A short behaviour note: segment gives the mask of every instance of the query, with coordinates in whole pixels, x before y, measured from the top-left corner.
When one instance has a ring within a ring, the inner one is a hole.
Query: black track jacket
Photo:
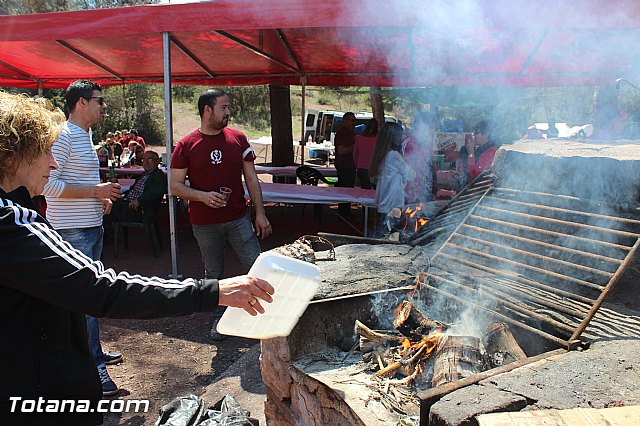
[[[11,405],[9,397],[60,399],[91,400],[94,405],[101,397],[101,386],[88,345],[84,313],[96,317],[127,318],[153,318],[186,315],[194,312],[214,310],[218,302],[218,280],[167,280],[120,273],[105,268],[101,262],[91,260],[62,239],[34,209],[28,191],[23,186],[10,193],[0,192],[0,424],[45,424],[47,419],[9,415]],[[73,416],[65,420],[56,415],[49,424],[99,424],[102,416],[94,413],[88,416]]]

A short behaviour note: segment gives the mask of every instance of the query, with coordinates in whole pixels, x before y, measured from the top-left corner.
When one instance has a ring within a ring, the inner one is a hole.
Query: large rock
[[[481,386],[473,385],[448,395],[444,397],[432,406],[429,415],[429,426],[445,426],[476,425],[475,416],[488,413],[515,411],[519,411],[527,406],[527,400],[523,397],[514,393],[499,390]]]
[[[579,198],[605,201],[618,204],[631,202],[637,200],[640,181],[640,144],[629,141],[621,141],[608,143],[553,139],[549,140],[519,141],[511,145],[505,145],[500,148],[495,157],[493,168],[498,186],[533,191],[574,196]]]
[[[351,244],[335,247],[335,261],[318,261],[322,283],[314,299],[323,299],[333,297],[363,293],[406,285],[403,281],[415,278],[419,272],[428,267],[430,259],[427,249],[423,247],[413,247],[402,244],[383,244],[379,245],[357,244]],[[320,259],[325,259],[329,257],[329,252],[320,252],[315,255]]]
[[[455,391],[445,396],[431,408],[430,418],[440,425],[476,425],[475,415],[492,412],[540,409],[565,409],[579,407],[601,408],[610,406],[635,405],[640,402],[640,389],[637,385],[640,371],[640,339],[629,339],[627,340],[612,340],[595,342],[590,349],[581,352],[573,351],[518,368],[510,372],[488,378],[475,385]]]

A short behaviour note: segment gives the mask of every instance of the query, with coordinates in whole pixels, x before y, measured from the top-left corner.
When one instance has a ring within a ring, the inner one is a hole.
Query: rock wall
[[[504,145],[497,152],[493,166],[497,186],[514,188],[521,190],[567,195],[590,200],[596,200],[616,204],[623,204],[635,201],[638,197],[640,186],[640,144],[631,141],[593,142],[554,139],[550,140],[519,141],[511,145]]]

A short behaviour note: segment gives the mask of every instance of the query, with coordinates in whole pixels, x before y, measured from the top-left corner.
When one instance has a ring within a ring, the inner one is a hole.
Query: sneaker
[[[116,395],[119,390],[117,386],[110,377],[107,371],[106,366],[98,366],[97,368],[101,383],[103,397],[112,396]]]
[[[121,362],[123,357],[121,352],[116,351],[103,351],[102,358],[103,362],[107,365],[113,365]]]

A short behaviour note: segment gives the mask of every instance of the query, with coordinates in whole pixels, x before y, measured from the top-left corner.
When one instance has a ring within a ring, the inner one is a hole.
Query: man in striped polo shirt
[[[100,179],[98,158],[92,142],[91,126],[100,123],[105,115],[107,106],[101,94],[101,86],[88,80],[79,80],[72,83],[66,90],[65,101],[69,116],[60,135],[52,147],[52,152],[59,164],[59,169],[51,171],[50,178],[44,190],[47,203],[47,219],[51,224],[67,242],[93,260],[99,260],[102,252],[103,240],[103,216],[111,211],[112,201],[123,197],[118,183],[101,183]],[[122,358],[122,354],[111,352],[103,352],[100,342],[98,320],[86,315],[88,338],[101,381],[104,396],[116,395],[118,388],[108,375],[104,362],[115,363]]]

